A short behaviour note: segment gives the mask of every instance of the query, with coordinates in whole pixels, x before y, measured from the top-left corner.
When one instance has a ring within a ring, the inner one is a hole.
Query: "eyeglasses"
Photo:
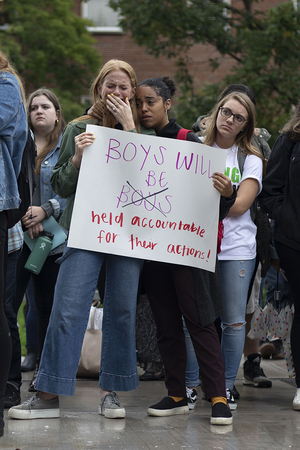
[[[220,111],[222,116],[228,119],[229,118],[232,116],[233,116],[233,121],[238,125],[243,125],[243,124],[248,121],[241,115],[239,114],[233,114],[230,108],[222,107],[220,107]]]

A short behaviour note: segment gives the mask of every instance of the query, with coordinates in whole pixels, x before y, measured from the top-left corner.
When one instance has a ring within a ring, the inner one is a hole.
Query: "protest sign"
[[[215,264],[220,195],[213,186],[211,175],[216,171],[224,173],[226,154],[224,150],[209,147],[198,143],[145,135],[96,126],[88,124],[87,129],[95,134],[95,142],[85,149],[80,170],[71,223],[68,245],[77,248],[132,257],[166,262],[202,268],[209,271],[215,271]]]

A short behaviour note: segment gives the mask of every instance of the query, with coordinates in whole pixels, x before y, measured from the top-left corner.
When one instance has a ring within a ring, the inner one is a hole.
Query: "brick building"
[[[137,74],[138,81],[148,77],[173,76],[176,70],[173,62],[163,57],[157,58],[147,54],[143,48],[135,44],[128,33],[123,33],[121,29],[117,27],[118,19],[117,14],[107,6],[108,0],[90,0],[86,2],[79,0],[74,0],[75,6],[75,12],[83,17],[89,18],[95,22],[95,27],[90,28],[91,33],[97,41],[96,45],[99,52],[102,56],[103,64],[112,58],[123,59],[130,63],[134,68]],[[206,82],[215,83],[219,81],[229,72],[234,62],[230,57],[223,57],[210,45],[197,44],[190,51],[191,62],[190,69],[190,73],[199,84]],[[262,0],[255,4],[255,9],[264,11],[281,3],[280,0]],[[212,73],[209,64],[209,58],[220,57],[220,65],[218,69]],[[238,0],[230,0],[234,6],[240,7],[242,3]]]

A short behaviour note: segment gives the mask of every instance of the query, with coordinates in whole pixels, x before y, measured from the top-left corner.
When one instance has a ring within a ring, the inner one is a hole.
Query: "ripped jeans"
[[[225,369],[226,388],[232,389],[236,378],[243,352],[245,337],[245,321],[248,289],[255,265],[255,258],[251,260],[219,260],[222,289],[223,303],[223,315],[221,316],[222,336],[221,346]],[[233,327],[232,324],[242,324],[237,327]]]

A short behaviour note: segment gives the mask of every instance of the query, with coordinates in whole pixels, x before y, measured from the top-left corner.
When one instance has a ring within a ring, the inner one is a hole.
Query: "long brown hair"
[[[24,108],[26,108],[25,91],[23,85],[19,76],[17,72],[13,67],[10,62],[7,56],[3,54],[0,49],[0,71],[8,72],[9,73],[13,74],[16,78],[18,82],[20,88],[22,99],[24,104]]]
[[[53,105],[56,111],[57,115],[57,119],[54,126],[53,130],[47,134],[46,138],[47,140],[47,144],[39,154],[36,158],[36,163],[35,174],[40,173],[41,164],[50,151],[52,151],[58,143],[60,137],[66,125],[65,120],[62,113],[60,104],[58,99],[56,95],[50,90],[44,87],[42,87],[32,93],[29,97],[27,102],[28,108],[28,121],[30,129],[34,132],[31,121],[31,107],[33,99],[44,94]]]
[[[291,135],[291,139],[294,141],[299,141],[300,139],[300,103],[298,103],[294,110],[293,114],[289,121],[285,124],[281,131],[282,134],[290,133]]]
[[[98,92],[98,88],[102,86],[104,82],[105,78],[110,72],[117,71],[122,71],[129,77],[131,84],[132,89],[137,88],[137,78],[135,73],[131,65],[124,61],[115,59],[111,59],[103,66],[98,75],[94,81],[91,88],[91,94],[93,101],[93,106],[90,115],[98,119],[105,127],[114,128],[115,124],[115,119],[113,115],[108,111],[106,105],[101,98]],[[135,97],[131,98],[133,99],[129,99],[130,106],[132,111],[133,118],[137,131],[140,131],[140,126],[136,106]]]
[[[224,97],[219,101],[217,103],[210,114],[211,120],[210,124],[209,124],[204,143],[207,145],[212,146],[215,141],[218,131],[216,125],[218,115],[221,107],[230,99],[237,100],[240,104],[244,106],[247,111],[248,115],[248,119],[244,126],[243,130],[238,133],[235,139],[235,144],[242,150],[247,154],[257,156],[264,161],[264,159],[259,151],[252,145],[251,140],[254,132],[255,124],[255,108],[253,103],[247,95],[243,93],[239,92],[232,92]]]

